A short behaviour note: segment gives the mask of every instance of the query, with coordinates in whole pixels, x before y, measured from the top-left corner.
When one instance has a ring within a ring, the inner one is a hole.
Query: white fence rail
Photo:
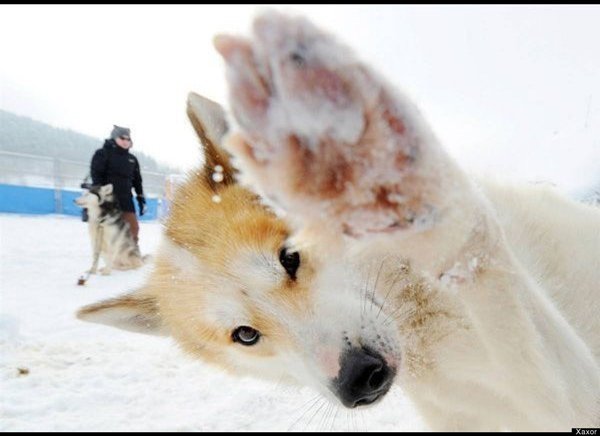
[[[80,189],[80,185],[89,173],[90,162],[81,162],[51,157],[4,151],[0,151],[0,183],[25,186],[48,187],[59,189]],[[165,197],[165,180],[168,174],[146,171],[142,167],[142,176],[145,195],[156,197]]]

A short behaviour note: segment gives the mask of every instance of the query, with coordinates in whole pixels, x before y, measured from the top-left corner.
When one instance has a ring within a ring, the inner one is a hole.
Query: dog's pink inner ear
[[[77,313],[77,318],[84,321],[107,325],[121,329],[146,334],[164,336],[168,335],[168,331],[163,324],[160,315],[157,302],[155,298],[148,296],[142,296],[135,292],[123,296],[98,302],[81,308]]]

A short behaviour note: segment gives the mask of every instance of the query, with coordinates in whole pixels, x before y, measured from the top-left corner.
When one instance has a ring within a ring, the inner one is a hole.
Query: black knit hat
[[[111,139],[115,139],[120,136],[124,136],[130,138],[131,138],[130,131],[130,129],[125,127],[114,125],[111,134]]]

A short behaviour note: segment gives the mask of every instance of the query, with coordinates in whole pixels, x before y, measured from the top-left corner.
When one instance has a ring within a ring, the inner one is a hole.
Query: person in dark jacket
[[[130,225],[131,232],[136,242],[138,241],[139,227],[135,212],[132,193],[132,187],[135,191],[141,217],[146,211],[146,202],[143,191],[140,168],[137,158],[128,151],[132,146],[132,142],[129,128],[114,125],[110,138],[105,140],[103,147],[97,150],[92,157],[90,173],[93,185],[103,185],[111,183],[113,187],[113,192],[123,213],[123,217]]]

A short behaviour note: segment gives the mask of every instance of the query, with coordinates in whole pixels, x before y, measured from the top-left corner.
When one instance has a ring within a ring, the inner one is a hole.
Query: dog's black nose
[[[385,395],[391,386],[395,373],[395,371],[387,365],[383,357],[379,354],[368,349],[355,347],[351,349],[341,357],[339,374],[333,381],[333,385],[334,389],[344,406],[351,408],[359,406],[371,404]]]

